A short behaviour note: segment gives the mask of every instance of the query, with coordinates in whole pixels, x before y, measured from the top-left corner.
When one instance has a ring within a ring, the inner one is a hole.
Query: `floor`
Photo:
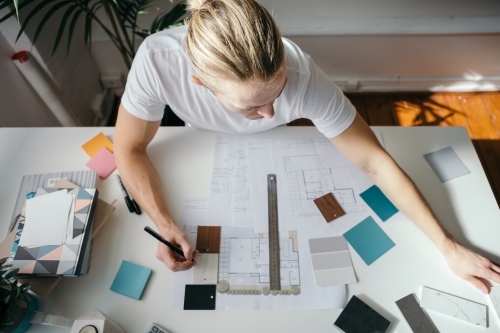
[[[378,126],[464,126],[467,130],[485,171],[497,201],[500,207],[500,92],[485,92],[481,93],[388,93],[346,94],[361,115],[369,125]],[[313,125],[309,120],[299,119],[288,125],[296,126]]]

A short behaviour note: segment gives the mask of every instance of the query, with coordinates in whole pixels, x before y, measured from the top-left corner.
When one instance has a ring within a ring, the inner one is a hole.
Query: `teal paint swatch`
[[[398,210],[391,202],[376,185],[374,185],[359,195],[362,196],[361,197],[379,217],[384,222],[398,212]]]
[[[393,247],[395,246],[395,244],[373,219],[372,217],[368,217],[347,232],[343,234],[344,237],[359,255],[367,265],[371,264]]]
[[[135,299],[140,299],[151,274],[152,270],[125,260],[123,260],[119,269],[112,284],[110,289],[115,292]]]

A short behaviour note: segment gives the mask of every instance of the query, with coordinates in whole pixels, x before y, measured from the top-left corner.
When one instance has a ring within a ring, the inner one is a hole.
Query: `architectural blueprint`
[[[308,243],[308,238],[312,236],[318,237],[326,233],[320,229],[307,232],[280,232],[280,269],[282,290],[294,286],[300,286],[301,291],[300,295],[278,296],[217,294],[216,303],[216,310],[284,310],[288,309],[293,310],[339,308],[343,307],[346,297],[345,285],[341,285],[329,287],[317,287],[314,278]],[[255,234],[253,228],[233,227],[221,227],[221,244],[219,262],[218,281],[229,281],[230,288],[241,289],[259,289],[269,285],[269,266],[268,241],[266,233]],[[193,246],[196,244],[198,225],[210,225],[208,214],[203,214],[207,206],[207,201],[202,199],[186,199],[183,207],[182,222],[188,239]],[[173,309],[183,309],[184,292],[186,284],[193,284],[195,269],[175,273],[175,283],[173,291]]]
[[[247,148],[247,142],[245,138],[236,136],[232,137],[217,137],[214,152],[208,208],[208,213],[212,220],[218,222],[213,225],[247,227],[252,227],[252,206],[250,185],[248,177],[249,173],[249,164]]]
[[[313,228],[325,228],[327,225],[313,201],[315,199],[331,192],[347,214],[328,226],[342,230],[347,230],[359,221],[359,217],[368,214],[368,207],[358,194],[373,185],[368,178],[345,158],[327,138],[306,138],[304,139],[288,139],[254,140],[248,141],[248,154],[252,167],[249,175],[253,197],[254,227],[256,232],[262,232],[267,230],[267,174],[277,174],[280,231],[308,229]]]

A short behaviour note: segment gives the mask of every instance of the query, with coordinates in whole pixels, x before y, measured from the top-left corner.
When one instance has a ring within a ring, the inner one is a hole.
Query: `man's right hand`
[[[165,229],[161,230],[161,233],[164,238],[174,245],[181,247],[182,251],[184,252],[185,258],[170,250],[167,246],[162,243],[158,242],[156,257],[165,264],[168,268],[174,272],[187,270],[193,267],[196,263],[194,260],[198,252],[192,248],[188,241],[185,233],[175,225],[173,225]]]

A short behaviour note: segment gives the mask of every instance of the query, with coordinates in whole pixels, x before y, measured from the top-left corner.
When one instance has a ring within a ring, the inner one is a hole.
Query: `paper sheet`
[[[247,148],[247,140],[243,137],[234,136],[234,137],[216,137],[213,161],[208,209],[208,215],[215,221],[219,221],[217,225],[226,226],[253,227],[252,200],[250,185],[248,178],[249,172],[249,164]]]
[[[217,294],[216,305],[216,310],[296,310],[342,308],[346,300],[346,292],[345,285],[318,288],[315,283],[308,242],[308,238],[321,237],[327,235],[338,236],[332,229],[326,232],[320,230],[298,231],[298,263],[300,263],[300,283],[301,293],[295,296],[291,295],[287,296],[237,295]],[[194,245],[196,241],[196,225],[211,225],[205,218],[207,214],[201,213],[205,204],[202,199],[187,199],[183,208],[182,218],[189,240]],[[173,294],[173,309],[183,309],[185,285],[193,283],[194,275],[194,269],[188,271],[176,273]],[[230,236],[235,240],[240,239],[243,243],[246,237],[255,237],[252,228],[222,227],[221,243]],[[241,284],[248,283],[248,280],[241,279]],[[279,235],[284,235],[286,240],[287,231]]]
[[[116,162],[113,153],[108,150],[109,149],[102,147],[86,164],[86,166],[96,171],[101,178],[104,179],[108,177],[116,168]]]
[[[106,148],[111,152],[113,152],[113,144],[102,132],[97,135],[84,144],[83,143],[82,147],[87,154],[92,158],[100,149],[104,147]]]
[[[267,174],[276,174],[277,181],[280,231],[322,228],[329,228],[339,231],[346,231],[359,222],[360,217],[368,215],[369,209],[365,202],[359,197],[360,193],[373,185],[366,175],[360,171],[349,162],[327,138],[311,138],[309,139],[287,139],[253,140],[248,142],[249,157],[252,167],[249,174],[253,198],[253,217],[255,232],[262,232],[267,230]],[[329,224],[325,223],[324,219],[312,200],[332,192],[347,214]]]
[[[69,221],[70,213],[74,199],[72,195],[68,195],[67,191],[61,190],[45,195],[33,198],[26,201],[26,220],[19,246],[24,246],[28,247],[50,245],[62,245],[66,239],[68,225]]]

